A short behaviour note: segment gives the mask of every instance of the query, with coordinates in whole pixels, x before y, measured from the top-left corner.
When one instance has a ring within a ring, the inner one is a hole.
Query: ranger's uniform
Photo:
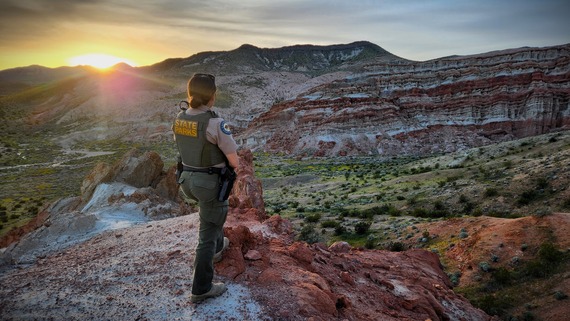
[[[206,106],[201,106],[197,108],[190,108],[178,114],[172,127],[177,145],[184,167],[183,171],[178,182],[183,193],[190,198],[197,200],[200,210],[200,221],[199,244],[196,250],[196,258],[194,264],[195,275],[192,290],[193,294],[202,294],[207,292],[211,289],[214,270],[212,261],[215,253],[220,252],[223,246],[223,225],[226,221],[228,206],[228,201],[218,201],[219,182],[220,184],[219,169],[225,167],[227,159],[225,155],[235,153],[238,147],[233,138],[227,123]]]

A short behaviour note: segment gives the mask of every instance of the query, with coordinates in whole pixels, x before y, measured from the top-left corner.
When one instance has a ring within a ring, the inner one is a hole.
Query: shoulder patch
[[[227,135],[231,135],[231,131],[229,126],[225,121],[221,121],[220,124],[220,128],[223,133]]]

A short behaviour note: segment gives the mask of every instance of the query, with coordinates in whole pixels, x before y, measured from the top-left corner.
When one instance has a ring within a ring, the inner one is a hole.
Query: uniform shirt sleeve
[[[217,145],[224,154],[226,155],[237,152],[238,147],[233,137],[230,129],[227,123],[221,118],[211,118],[208,125],[207,130],[207,140],[211,143]]]

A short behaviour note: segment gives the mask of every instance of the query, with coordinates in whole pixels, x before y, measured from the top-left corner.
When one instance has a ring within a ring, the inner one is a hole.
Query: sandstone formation
[[[169,320],[177,319],[318,320],[486,320],[493,319],[455,293],[435,254],[422,250],[410,250],[402,253],[373,250],[358,250],[341,243],[328,247],[321,244],[308,245],[302,242],[295,242],[290,223],[277,216],[267,218],[263,208],[261,185],[252,174],[251,152],[240,152],[242,166],[232,200],[238,207],[231,209],[225,231],[231,242],[223,260],[216,265],[217,276],[229,284],[229,291],[220,297],[198,305],[189,303],[192,269],[198,224],[197,213],[155,221],[145,221],[129,227],[106,230],[77,240],[68,246],[38,256],[35,261],[20,261],[17,266],[4,265],[0,280],[0,312],[4,318],[79,319],[106,319],[113,320],[136,319]],[[134,189],[133,196],[142,189],[116,182],[99,184],[85,208],[95,211],[137,202],[137,196],[127,197],[114,193],[103,202],[99,194],[103,185],[107,191],[114,187],[123,190]],[[68,212],[68,206],[54,206],[63,212],[50,212],[51,223],[42,229],[56,228],[66,230],[56,218],[65,216],[68,230],[81,224],[98,224],[98,216],[87,216],[88,212]],[[33,239],[40,243],[41,231],[26,236],[3,254],[20,252],[21,258],[26,256],[26,246]],[[146,195],[147,206],[159,207],[164,200]],[[151,171],[143,171],[144,179],[151,181]],[[53,242],[64,242],[61,238],[45,237]],[[125,202],[117,204],[116,195]],[[67,233],[67,240],[75,236]]]
[[[261,150],[311,156],[379,155],[423,155],[448,152],[570,128],[570,45],[542,48],[522,48],[469,56],[442,58],[424,62],[411,62],[399,60],[375,61],[361,65],[359,70],[341,79],[310,88],[295,99],[280,103],[250,122],[249,127],[239,135],[242,144]]]

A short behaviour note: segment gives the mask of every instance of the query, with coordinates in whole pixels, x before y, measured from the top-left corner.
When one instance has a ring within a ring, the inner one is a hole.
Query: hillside
[[[176,197],[167,191],[174,185],[172,169],[162,173],[162,162],[156,153],[131,152],[113,166],[98,165],[84,181],[81,197],[66,199],[52,205],[37,228],[1,252],[0,312],[4,318],[45,318],[122,320],[128,318],[161,320],[194,319],[304,320],[308,318],[315,320],[489,320],[493,319],[453,292],[451,283],[443,272],[436,255],[422,250],[411,250],[403,253],[357,250],[344,243],[337,243],[329,247],[294,241],[290,223],[277,216],[269,218],[256,204],[263,203],[260,182],[254,177],[251,152],[245,151],[240,153],[242,164],[230,201],[232,208],[225,231],[231,243],[223,261],[216,265],[217,276],[229,284],[229,291],[220,297],[199,305],[191,304],[188,299],[198,223],[197,213],[178,216],[188,208],[183,204],[176,205]],[[165,215],[169,212],[172,217],[156,221],[156,214]]]

